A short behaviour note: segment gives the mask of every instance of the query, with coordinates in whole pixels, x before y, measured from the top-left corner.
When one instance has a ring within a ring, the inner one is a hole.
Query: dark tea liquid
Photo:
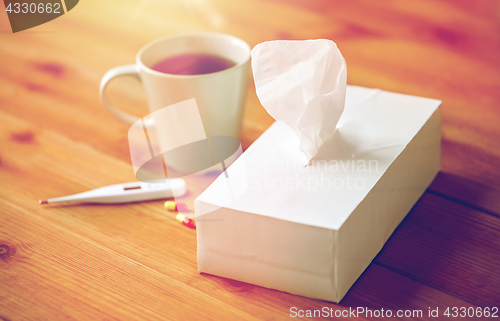
[[[212,54],[198,53],[187,53],[174,56],[168,57],[159,61],[151,67],[153,70],[164,73],[180,75],[195,75],[212,73],[224,70],[234,66],[236,63],[226,58]]]

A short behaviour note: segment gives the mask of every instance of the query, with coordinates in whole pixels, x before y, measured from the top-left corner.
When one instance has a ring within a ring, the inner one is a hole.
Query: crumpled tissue
[[[344,109],[346,90],[347,70],[345,61],[334,41],[323,39],[295,41],[278,40],[261,43],[255,46],[251,52],[252,60],[252,66],[257,95],[262,105],[273,118],[284,123],[294,130],[299,139],[299,149],[305,155],[307,164],[315,156],[322,145],[334,134],[337,124]]]

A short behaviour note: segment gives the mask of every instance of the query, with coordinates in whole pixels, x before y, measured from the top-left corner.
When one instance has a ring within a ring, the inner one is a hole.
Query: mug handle
[[[127,65],[120,66],[113,68],[106,72],[101,81],[99,90],[100,98],[102,103],[110,113],[118,119],[129,124],[133,124],[140,119],[135,116],[131,115],[120,110],[110,103],[106,95],[106,89],[110,81],[115,78],[121,76],[132,76],[141,81],[137,68],[135,64]]]

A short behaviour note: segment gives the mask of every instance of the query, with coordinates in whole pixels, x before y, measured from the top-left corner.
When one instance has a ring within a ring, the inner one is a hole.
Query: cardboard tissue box
[[[440,154],[441,128],[440,101],[359,87],[348,86],[344,89],[345,105],[332,134],[309,155],[301,149],[303,141],[295,129],[278,120],[258,139],[221,175],[194,201],[197,226],[198,265],[199,271],[316,299],[339,302],[381,249],[388,238],[426,189],[440,169]]]

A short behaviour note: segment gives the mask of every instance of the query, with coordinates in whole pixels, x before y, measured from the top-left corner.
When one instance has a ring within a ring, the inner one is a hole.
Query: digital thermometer
[[[39,200],[40,204],[46,204],[58,202],[73,202],[96,203],[110,204],[117,203],[125,203],[159,199],[170,198],[184,195],[186,191],[186,184],[183,179],[177,178],[175,179],[169,179],[165,182],[160,183],[154,182],[138,182],[110,185],[85,192],[77,194],[44,200]]]

